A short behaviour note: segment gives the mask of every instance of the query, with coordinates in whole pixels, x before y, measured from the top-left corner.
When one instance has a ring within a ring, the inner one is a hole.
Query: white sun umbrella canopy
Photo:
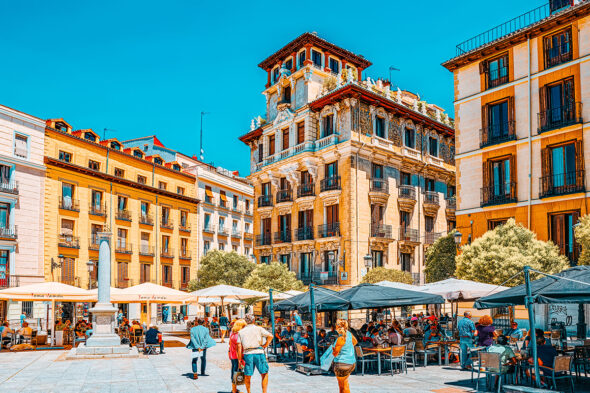
[[[221,284],[192,292],[189,294],[193,297],[219,297],[224,299],[227,298],[242,300],[247,299],[267,296],[268,295],[264,292],[257,291],[228,285]]]
[[[126,302],[120,300],[119,297],[122,293],[123,289],[114,287],[110,287],[110,301],[113,303],[124,303]],[[98,289],[96,288],[89,291],[90,292],[94,294],[95,298],[97,298],[98,294]]]
[[[302,294],[303,292],[295,290],[290,290],[283,292],[275,290],[273,290],[273,301],[282,300],[283,300]],[[270,297],[267,293],[266,296],[262,299],[260,300],[269,300]]]
[[[384,286],[398,289],[407,290],[419,291],[420,290],[420,286],[412,285],[399,282],[394,282],[385,280],[380,282],[376,283],[376,285]]]
[[[427,284],[417,287],[417,290],[420,291],[431,294],[440,295],[447,300],[472,300],[508,289],[507,287],[483,283],[467,280],[461,280],[453,278]]]
[[[190,301],[191,297],[189,293],[152,283],[143,283],[141,284],[122,289],[111,295],[112,301],[121,302],[137,303],[139,302],[144,303],[148,302],[153,303],[186,303]]]
[[[222,299],[219,297],[199,297],[197,301],[198,304],[205,305],[219,305],[222,303]],[[231,299],[229,298],[224,300],[225,305],[226,304],[239,304],[243,303],[240,300],[236,299]]]

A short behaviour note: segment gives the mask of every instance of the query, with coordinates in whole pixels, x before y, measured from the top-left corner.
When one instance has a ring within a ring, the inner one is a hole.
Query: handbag
[[[324,371],[329,371],[330,368],[334,360],[333,351],[334,344],[331,344],[321,357],[320,360],[320,368]]]
[[[238,385],[242,385],[245,383],[244,380],[244,373],[242,369],[240,369],[234,373],[233,378],[233,384]]]

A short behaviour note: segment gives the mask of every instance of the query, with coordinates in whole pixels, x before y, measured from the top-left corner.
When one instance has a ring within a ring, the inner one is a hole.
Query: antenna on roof
[[[392,79],[392,71],[400,71],[400,69],[396,68],[393,66],[389,66],[389,79],[391,86],[390,88],[393,88],[394,86]]]
[[[211,113],[209,112],[205,112],[201,111],[200,114],[200,158],[202,162],[204,159],[203,140],[203,116]]]
[[[117,132],[116,130],[112,129],[104,128],[103,131],[103,140],[106,139],[106,133],[109,132]]]

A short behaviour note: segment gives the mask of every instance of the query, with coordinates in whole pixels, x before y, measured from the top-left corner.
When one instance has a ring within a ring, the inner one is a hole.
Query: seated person
[[[522,347],[523,349],[527,349],[529,347],[531,338],[531,332],[530,329],[526,336]],[[544,332],[542,329],[536,328],[535,330],[535,334],[538,341],[539,337],[544,337]]]
[[[313,344],[306,330],[304,330],[301,337],[299,339],[296,343],[301,345],[302,347],[303,353],[304,363],[311,362],[313,362],[314,358],[315,358],[313,348]]]
[[[281,354],[284,355],[285,349],[292,345],[294,333],[293,328],[291,325],[287,325],[286,328],[281,331],[280,336]]]
[[[329,338],[336,337],[336,339],[339,335],[334,325],[332,325],[330,330],[327,334],[327,337]]]
[[[509,371],[516,362],[516,357],[512,349],[508,344],[508,338],[504,335],[500,335],[496,340],[496,342],[487,348],[487,352],[494,353],[500,353],[500,358],[501,370],[490,368],[489,371],[496,372],[500,372],[505,373]]]
[[[369,337],[374,347],[377,347],[385,343],[386,341],[380,336],[378,328],[374,327],[371,332]]]
[[[441,315],[440,322],[442,323],[446,323],[448,322],[450,318],[448,313],[447,313],[442,316]]]
[[[513,338],[519,341],[523,339],[523,334],[522,329],[519,329],[518,326],[517,322],[513,321],[510,328],[505,332],[505,335],[510,338]]]
[[[87,329],[84,321],[83,320],[79,320],[76,324],[74,330],[75,333],[77,337],[85,337],[85,333]]]
[[[6,344],[11,342],[14,331],[9,327],[9,324],[6,320],[2,325],[2,329],[0,334],[1,338],[0,347]]]
[[[219,326],[218,320],[217,317],[213,317],[210,325],[212,329],[213,328],[218,328]]]
[[[131,325],[130,327],[132,331],[138,330],[142,330],[142,328],[138,321],[134,320]]]
[[[544,336],[539,336],[541,337],[537,337],[537,355],[540,369],[544,375],[548,375],[551,372],[545,367],[553,368],[554,364],[555,357],[558,355],[556,350],[551,344],[547,344]]]
[[[442,338],[437,325],[432,325],[428,332],[425,333],[423,341],[425,347],[432,343],[434,343],[442,340]]]
[[[403,342],[402,337],[397,330],[393,327],[392,327],[388,329],[388,342],[393,346],[401,345]]]
[[[303,334],[303,327],[297,327],[297,328],[293,335],[293,340],[296,344],[300,338]]]
[[[159,342],[160,348],[160,354],[164,354],[164,340],[159,341],[159,334],[162,334],[158,330],[157,326],[152,326],[146,331],[145,338],[145,343],[148,344],[158,344]]]
[[[405,328],[402,333],[404,337],[414,336],[418,334],[417,330],[414,328],[410,322],[406,322],[405,324]]]
[[[275,328],[275,332],[274,334],[272,343],[273,347],[275,347],[279,348],[281,345],[281,328],[282,327],[278,326]]]
[[[328,337],[327,336],[326,332],[324,329],[320,329],[316,339],[317,339],[318,345],[319,347],[326,348],[330,345],[330,341]]]
[[[24,338],[27,337],[32,337],[32,328],[30,327],[29,326],[28,322],[23,322],[21,329],[19,329],[17,333],[19,339],[19,343],[22,343]]]

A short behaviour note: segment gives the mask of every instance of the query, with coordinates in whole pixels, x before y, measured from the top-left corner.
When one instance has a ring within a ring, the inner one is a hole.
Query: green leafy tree
[[[523,274],[519,274],[527,265],[536,270],[547,273],[557,273],[569,267],[568,259],[559,253],[558,247],[554,243],[538,240],[535,233],[516,223],[513,218],[505,223],[486,233],[471,244],[462,247],[461,254],[457,256],[456,274],[458,278],[493,284],[511,286],[522,284],[524,280]],[[517,275],[507,282],[513,275]]]
[[[575,235],[577,243],[581,245],[582,249],[580,255],[578,259],[578,265],[590,265],[590,215],[586,215],[579,219],[579,224],[575,228]]]
[[[407,284],[413,284],[413,279],[410,273],[404,271],[393,269],[389,269],[382,267],[378,267],[370,270],[367,273],[362,279],[362,283],[369,283],[374,284],[382,281],[386,281],[399,282]]]
[[[455,274],[456,266],[455,258],[457,253],[454,236],[455,232],[454,229],[452,232],[438,239],[427,249],[425,267],[424,271],[425,275],[425,279],[427,283],[440,281],[450,278]]]
[[[197,273],[197,279],[190,281],[188,287],[190,291],[205,288],[216,285],[224,284],[242,287],[250,274],[254,269],[256,264],[248,260],[245,256],[237,254],[235,251],[227,252],[216,250],[212,250],[207,253],[205,257],[201,259],[200,267]]]
[[[287,265],[278,262],[274,262],[269,264],[258,264],[248,277],[244,285],[245,288],[265,292],[272,288],[279,291],[300,290],[304,289],[304,284],[296,278],[296,274],[288,269]]]

